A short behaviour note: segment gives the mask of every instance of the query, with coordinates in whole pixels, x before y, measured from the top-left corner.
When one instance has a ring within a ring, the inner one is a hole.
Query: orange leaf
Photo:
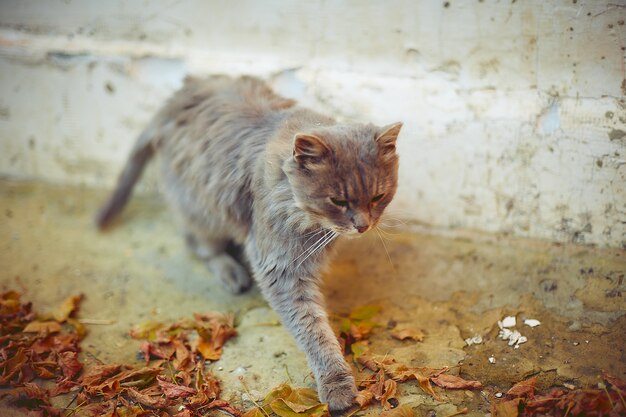
[[[55,319],[60,322],[66,321],[78,307],[78,305],[82,298],[82,295],[74,295],[67,298],[62,304],[59,309],[54,315]]]
[[[474,381],[466,380],[460,377],[452,375],[446,374],[441,374],[430,378],[432,379],[430,380],[437,385],[443,388],[452,389],[478,389],[482,388],[482,384],[478,381]]]
[[[437,396],[432,387],[429,377],[424,376],[416,372],[415,376],[419,384],[423,391],[424,391],[430,395],[435,399],[438,401],[441,401],[441,398]]]
[[[506,394],[507,396],[512,398],[523,397],[527,397],[531,399],[534,397],[534,394],[536,382],[536,378],[535,377],[519,382],[512,387]]]
[[[42,334],[56,333],[61,330],[61,326],[58,322],[54,321],[47,321],[43,322],[37,321],[32,321],[24,328],[23,332],[28,333],[44,333]]]
[[[422,342],[424,339],[424,334],[421,330],[417,329],[405,328],[406,329],[396,330],[391,333],[391,336],[394,338],[402,341],[407,340],[412,340],[418,342]]]

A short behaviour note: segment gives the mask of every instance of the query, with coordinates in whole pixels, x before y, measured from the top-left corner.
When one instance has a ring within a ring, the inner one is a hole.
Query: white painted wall
[[[442,229],[473,229],[549,239],[626,247],[626,25],[626,0],[576,0],[322,1],[270,0],[204,1],[72,1],[0,0],[0,174],[106,187],[111,186],[135,137],[164,98],[179,86],[185,74],[246,73],[266,77],[277,89],[337,118],[386,123],[401,120],[406,124],[401,137],[401,185],[395,207],[402,217]]]

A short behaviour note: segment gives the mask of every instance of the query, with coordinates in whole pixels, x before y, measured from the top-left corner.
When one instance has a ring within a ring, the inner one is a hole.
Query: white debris
[[[502,321],[498,321],[498,325],[501,329],[505,328],[514,327],[516,324],[516,317],[514,316],[506,316]]]
[[[518,349],[520,345],[521,344],[527,342],[528,339],[524,336],[520,336],[517,340],[514,346],[514,349]],[[509,344],[510,346],[510,343]]]
[[[503,393],[499,392],[498,391],[495,395],[496,398],[501,398],[503,395]]]
[[[507,316],[502,320],[497,322],[500,329],[498,336],[503,340],[508,341],[508,345],[513,347],[514,349],[518,349],[520,344],[524,343],[528,341],[527,337],[523,336],[518,330],[512,330],[508,328],[516,326],[516,320],[515,316]],[[539,325],[534,323],[535,322],[539,323],[537,320],[531,319],[533,325]]]
[[[491,364],[495,364],[496,362],[496,360],[494,356],[490,356],[488,359],[488,360]]]
[[[577,389],[576,388],[576,386],[572,384],[566,383],[564,383],[563,386],[571,390]]]
[[[508,341],[508,345],[514,347],[515,349],[519,348],[519,345],[528,341],[528,339],[524,336],[522,336],[520,332],[516,330],[511,330],[506,328],[502,328],[499,333],[499,337],[503,340]]]
[[[534,319],[525,319],[523,323],[532,328],[533,328],[540,325],[542,323],[538,320]]]
[[[475,344],[481,344],[483,341],[482,336],[478,335],[475,336],[470,338],[466,338],[465,341],[468,346],[471,346]]]

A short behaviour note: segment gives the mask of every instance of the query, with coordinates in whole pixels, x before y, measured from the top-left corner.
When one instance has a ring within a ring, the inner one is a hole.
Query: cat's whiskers
[[[319,230],[323,232],[321,237],[320,237],[312,244],[307,248],[297,257],[292,261],[290,265],[294,263],[303,256],[307,255],[310,252],[328,237],[330,233],[334,233],[325,229],[323,229]],[[298,266],[300,265],[299,263]]]
[[[300,262],[296,267],[298,267],[310,257],[316,253],[320,251],[325,247],[333,240],[339,235],[332,230],[328,232],[330,233],[325,234],[322,241],[316,245],[312,245],[313,250],[307,250],[308,254]]]
[[[384,236],[388,238],[388,240],[393,240],[394,235],[395,236],[398,236],[402,234],[401,232],[394,232],[387,230],[383,227],[378,227],[378,229]]]
[[[388,250],[380,230],[378,226],[375,226],[375,229],[379,237],[384,249],[391,266],[393,271],[394,271],[394,275],[396,272],[396,270],[394,265],[392,261]]]

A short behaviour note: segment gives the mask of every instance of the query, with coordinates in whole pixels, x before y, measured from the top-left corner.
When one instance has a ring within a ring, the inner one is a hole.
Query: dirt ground
[[[388,256],[377,234],[371,232],[362,239],[341,242],[325,281],[329,312],[338,317],[363,304],[375,303],[383,307],[371,338],[371,352],[391,355],[410,365],[434,367],[449,366],[466,378],[480,380],[486,388],[477,391],[439,390],[443,401],[437,403],[412,381],[398,384],[400,404],[412,405],[418,415],[445,416],[468,406],[470,416],[484,416],[495,393],[506,391],[514,382],[537,375],[540,387],[571,385],[578,387],[596,384],[602,369],[626,380],[626,281],[626,251],[516,239],[502,236],[469,235],[453,238],[408,232],[408,226],[399,224],[386,231]],[[214,374],[222,380],[223,398],[245,409],[251,407],[238,378],[242,375],[253,396],[260,399],[274,386],[287,381],[294,386],[315,386],[304,357],[256,289],[237,297],[222,289],[201,263],[187,253],[171,218],[158,197],[135,197],[114,230],[99,234],[91,224],[92,215],[107,192],[5,181],[0,183],[0,290],[16,289],[40,311],[52,310],[71,294],[85,294],[78,317],[98,324],[88,325],[89,334],[81,344],[83,361],[88,364],[99,361],[137,363],[138,342],[127,335],[130,328],[147,320],[170,321],[204,311],[234,312],[237,316],[239,336],[225,344],[223,358],[210,366]],[[516,350],[498,337],[497,321],[510,314],[517,317],[516,329],[529,339]],[[389,326],[418,328],[426,334],[423,343],[391,339]],[[521,323],[526,318],[538,319],[542,325],[532,328]],[[470,346],[463,339],[481,335],[483,343]],[[378,415],[381,407],[372,407],[358,415]]]

